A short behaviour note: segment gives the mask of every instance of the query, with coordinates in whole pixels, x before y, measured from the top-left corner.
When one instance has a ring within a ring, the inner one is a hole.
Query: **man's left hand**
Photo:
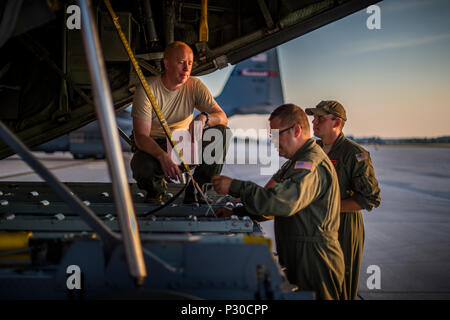
[[[224,194],[224,195],[229,193],[230,186],[233,179],[230,178],[226,176],[218,175],[216,175],[212,177],[211,181],[216,192],[220,194]]]

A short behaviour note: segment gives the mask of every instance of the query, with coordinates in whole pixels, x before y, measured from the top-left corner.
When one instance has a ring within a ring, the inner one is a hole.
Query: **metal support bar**
[[[174,1],[172,0],[168,0],[164,2],[164,28],[165,42],[166,46],[173,42],[174,40],[174,36],[175,14],[175,8]]]
[[[266,4],[264,0],[258,0],[258,3],[263,15],[266,22],[267,27],[270,29],[271,29],[274,27],[274,23],[269,11]]]
[[[131,140],[127,134],[120,128],[118,126],[118,131],[120,136],[131,146],[132,144]]]
[[[50,57],[50,53],[39,43],[32,37],[28,34],[25,33],[26,39],[20,38],[22,45],[33,54],[40,60],[44,60],[65,82],[69,84],[74,91],[80,95],[87,104],[94,106],[93,102],[73,81],[65,72],[65,71],[60,69],[56,64]]]
[[[70,113],[69,100],[68,95],[67,80],[63,79],[62,84],[61,82],[60,97],[60,104],[59,102],[61,114],[65,116],[66,114]],[[65,24],[67,20],[67,12],[64,17],[64,19],[62,23],[62,31],[63,29],[62,36],[63,47],[61,52],[62,58],[61,64],[62,66],[62,71],[65,75],[67,71],[67,30],[65,26]]]
[[[113,187],[114,198],[122,234],[127,262],[130,274],[136,281],[136,285],[142,285],[146,275],[146,270],[134,208],[126,174],[116,123],[111,92],[108,80],[98,35],[92,13],[92,5],[91,1],[85,0],[77,0],[81,10],[81,28],[90,74],[97,114],[102,135],[103,142],[107,157],[108,165]]]
[[[83,98],[86,103],[95,107],[94,103],[71,79],[64,70],[62,70],[56,65],[54,61],[50,59],[49,54],[40,44],[27,34],[27,41],[22,40],[22,44],[32,53],[39,59],[45,60],[48,64],[63,80],[64,92],[67,92],[66,82]],[[118,128],[120,136],[131,146],[131,141],[127,135],[119,128]],[[63,66],[64,68],[65,63],[64,61]],[[65,58],[62,59],[65,60]]]
[[[154,75],[158,75],[162,73],[159,71],[146,61],[142,59],[138,59],[137,62],[138,60],[139,65],[145,69],[150,72]]]
[[[0,120],[0,136],[16,153],[20,155],[25,162],[38,174],[43,178],[58,195],[64,201],[83,218],[83,219],[101,238],[107,251],[112,252],[112,250],[120,241],[119,237],[112,232],[83,202],[76,196],[72,194],[69,188],[63,184],[38,160],[34,156],[25,145],[21,143],[9,129]]]
[[[7,1],[3,9],[3,14],[2,18],[0,22],[0,48],[3,46],[13,33],[19,16],[22,5],[24,1],[22,0],[18,0],[16,1]]]
[[[158,42],[159,40],[156,30],[151,6],[150,1],[151,0],[144,0],[143,3],[143,9],[145,17],[144,22],[149,38],[150,42]]]

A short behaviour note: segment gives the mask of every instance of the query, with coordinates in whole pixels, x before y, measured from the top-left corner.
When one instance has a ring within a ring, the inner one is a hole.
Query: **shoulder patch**
[[[363,153],[356,154],[355,156],[358,162],[359,162],[369,159],[369,156],[367,152],[363,152]]]
[[[313,166],[312,162],[298,161],[297,160],[294,166],[294,169],[302,169],[311,170],[312,168],[312,164]]]

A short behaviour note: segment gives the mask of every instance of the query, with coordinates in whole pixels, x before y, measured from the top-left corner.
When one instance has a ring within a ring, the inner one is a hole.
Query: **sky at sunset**
[[[363,10],[284,44],[278,47],[278,50],[285,101],[299,105],[303,108],[315,106],[320,100],[332,99],[341,102],[346,107],[348,120],[343,133],[359,137],[377,136],[385,138],[412,137],[431,137],[450,135],[450,0],[387,0],[377,3],[381,10],[381,30],[369,30],[365,24],[370,15]],[[206,76],[200,77],[215,96],[220,93],[233,66]]]

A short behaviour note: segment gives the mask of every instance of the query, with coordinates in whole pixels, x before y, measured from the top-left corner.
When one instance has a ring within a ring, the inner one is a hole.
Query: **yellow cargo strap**
[[[171,131],[158,106],[149,86],[133,53],[131,48],[128,43],[119,23],[119,18],[115,13],[113,9],[109,0],[103,0],[111,16],[113,23],[126,50],[136,72],[147,96],[148,97],[162,127],[171,144],[179,158],[185,170],[192,182],[194,186],[205,201],[208,206],[208,211],[214,212],[206,196],[202,191],[200,187],[196,182],[190,172],[190,168],[189,167],[184,160],[182,155],[176,143],[174,142]]]
[[[199,42],[208,42],[209,34],[208,24],[207,15],[207,6],[208,8],[207,0],[202,0],[201,3],[201,17],[199,31]]]
[[[32,233],[30,232],[11,232],[3,231],[5,232],[0,232],[0,251],[7,251],[14,250],[23,249],[28,247],[29,239],[32,235]]]
[[[30,252],[22,252],[26,249],[29,249],[29,239],[32,235],[32,232],[14,232],[2,231],[0,234],[0,261],[10,261],[11,263],[14,261],[21,261],[26,262],[30,260]]]
[[[243,238],[243,243],[248,244],[260,244],[267,245],[269,248],[270,251],[272,248],[272,242],[270,238],[261,237],[261,236],[244,235]]]

